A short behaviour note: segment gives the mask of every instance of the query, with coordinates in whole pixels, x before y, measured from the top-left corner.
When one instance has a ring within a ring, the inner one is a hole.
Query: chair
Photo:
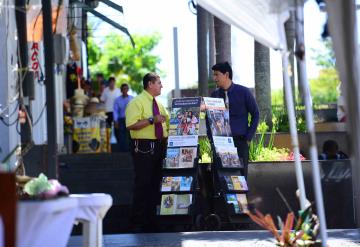
[[[3,243],[7,247],[16,247],[16,207],[17,199],[16,190],[15,173],[0,173],[0,217],[2,218],[4,225],[4,230],[5,242],[0,244],[1,247]]]

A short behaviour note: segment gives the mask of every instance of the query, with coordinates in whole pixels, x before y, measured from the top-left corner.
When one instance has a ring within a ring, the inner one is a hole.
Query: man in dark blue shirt
[[[237,84],[233,83],[232,78],[232,68],[228,62],[216,63],[212,68],[213,72],[213,78],[218,88],[211,94],[211,97],[223,98],[226,106],[229,110],[230,125],[233,138],[239,157],[243,159],[244,167],[244,176],[247,177],[247,171],[249,152],[249,144],[255,134],[259,120],[259,112],[257,104],[254,97],[248,88]],[[249,113],[251,117],[249,122]]]

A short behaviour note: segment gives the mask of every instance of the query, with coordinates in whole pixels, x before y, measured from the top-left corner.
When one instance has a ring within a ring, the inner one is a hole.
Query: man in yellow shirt
[[[169,124],[169,116],[165,108],[154,98],[161,94],[162,83],[159,76],[155,73],[149,72],[143,78],[143,83],[144,91],[133,99],[127,106],[125,115],[126,123],[126,127],[130,130],[131,142],[131,151],[133,159],[135,178],[132,211],[132,223],[137,230],[146,231],[150,231],[154,229],[156,216],[156,205],[160,203],[160,192],[159,183],[160,185],[162,162],[165,157]]]

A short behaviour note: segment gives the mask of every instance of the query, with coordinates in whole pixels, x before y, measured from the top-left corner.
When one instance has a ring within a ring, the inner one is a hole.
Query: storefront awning
[[[95,16],[101,19],[114,27],[118,29],[124,33],[129,37],[131,42],[134,47],[135,45],[135,43],[132,37],[127,28],[117,23],[89,6],[86,4],[78,1],[74,1],[78,6],[91,13]],[[116,4],[109,0],[101,0],[102,2],[106,4],[110,7],[122,13],[123,13],[123,11],[122,7]]]

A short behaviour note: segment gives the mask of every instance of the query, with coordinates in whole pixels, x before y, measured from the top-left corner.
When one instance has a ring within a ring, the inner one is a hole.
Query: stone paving
[[[212,232],[188,232],[166,233],[150,233],[128,234],[104,235],[103,246],[108,247],[133,247],[137,246],[156,247],[233,247],[272,247],[276,246],[272,236],[266,231],[216,231]],[[360,229],[343,229],[338,230],[328,230],[329,239],[328,244],[329,247],[351,247],[360,246]],[[78,247],[82,246],[82,241],[81,236],[72,236],[68,244],[68,247]]]

